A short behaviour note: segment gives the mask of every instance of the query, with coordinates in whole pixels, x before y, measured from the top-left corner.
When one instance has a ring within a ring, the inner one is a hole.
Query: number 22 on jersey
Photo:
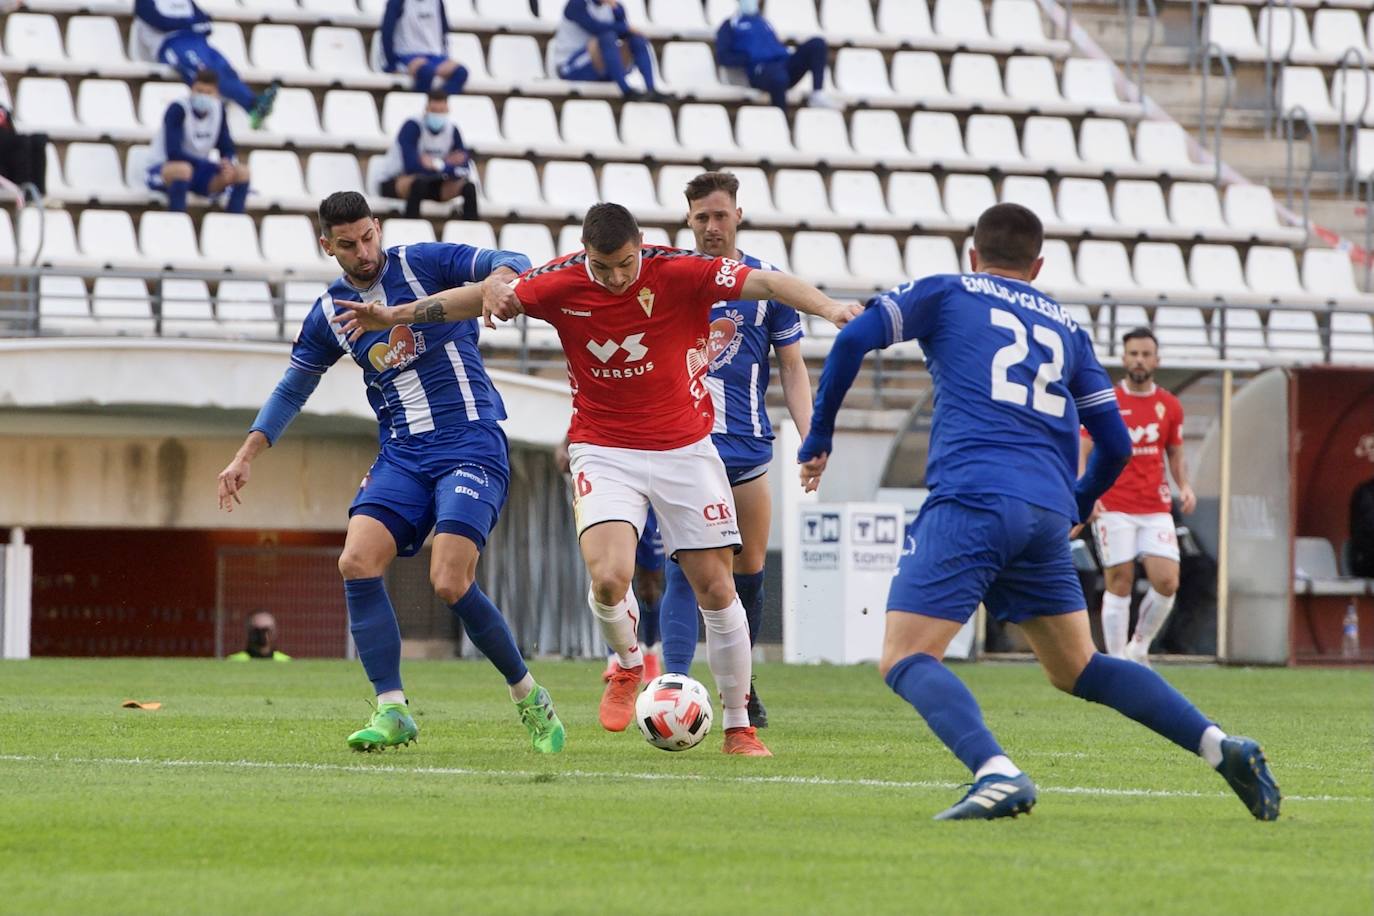
[[[1014,338],[1012,342],[1001,348],[994,354],[991,365],[991,397],[995,400],[1025,406],[1028,398],[1027,386],[1010,380],[1008,376],[1009,369],[1025,360],[1030,353],[1025,327],[1015,315],[1003,309],[991,308],[989,321],[995,326],[1011,332]],[[1033,381],[1030,405],[1035,411],[1057,418],[1064,417],[1067,401],[1065,397],[1048,391],[1049,384],[1062,380],[1064,356],[1063,340],[1055,331],[1045,325],[1033,324],[1031,328],[1034,340],[1049,350],[1052,358],[1040,364]]]

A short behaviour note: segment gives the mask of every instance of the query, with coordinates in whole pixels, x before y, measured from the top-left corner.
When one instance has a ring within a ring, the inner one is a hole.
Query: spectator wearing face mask
[[[449,118],[448,95],[443,89],[429,92],[424,114],[404,122],[384,159],[379,174],[381,195],[406,201],[405,216],[418,219],[422,200],[449,201],[462,196],[462,219],[478,220],[477,195],[472,179],[472,161],[470,152],[465,148],[459,129]]]
[[[265,611],[258,611],[250,617],[247,624],[246,645],[244,650],[227,656],[226,660],[238,662],[254,660],[269,660],[283,662],[292,660],[291,656],[275,649],[276,625],[273,615]]]
[[[808,97],[808,104],[816,107],[841,108],[822,92],[829,48],[824,38],[815,36],[791,50],[780,41],[772,27],[759,11],[759,0],[740,0],[738,13],[721,24],[717,33],[715,49],[718,66],[742,70],[750,86],[768,93],[774,105],[786,109],[786,93],[809,73],[812,79],[812,91]]]
[[[147,173],[147,185],[151,190],[167,193],[169,210],[186,211],[189,191],[208,198],[217,198],[227,190],[226,211],[237,213],[244,211],[249,190],[250,175],[247,166],[237,163],[234,144],[230,136],[224,106],[219,96],[219,80],[216,71],[205,69],[195,76],[189,97],[173,101],[167,108],[160,128],[151,145]],[[209,157],[215,149],[220,154],[217,161]]]

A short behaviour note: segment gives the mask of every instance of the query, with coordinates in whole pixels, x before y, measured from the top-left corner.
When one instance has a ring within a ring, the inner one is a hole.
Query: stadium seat
[[[850,145],[847,128],[843,113],[836,110],[810,107],[798,110],[795,115],[794,126],[794,142],[798,151],[823,163],[841,161],[855,158],[855,151]]]
[[[86,79],[79,84],[77,96],[77,117],[83,125],[122,137],[133,136],[142,137],[144,132],[140,128],[134,113],[133,99],[127,83],[122,80]]]
[[[1143,241],[1136,244],[1132,255],[1133,273],[1137,285],[1143,289],[1168,296],[1192,296],[1195,291],[1188,277],[1182,253],[1178,245],[1173,243]]]
[[[246,12],[270,15],[274,13],[281,14],[296,14],[299,10],[296,0],[238,0]]]
[[[685,31],[708,30],[708,24],[704,17],[701,4],[693,2],[685,3],[680,0],[649,0],[647,8],[648,15],[654,26],[660,29],[671,29]],[[548,4],[556,8],[558,4]]]
[[[216,337],[225,335],[225,329],[214,318],[208,287],[205,281],[196,279],[165,278],[159,282],[161,336],[169,337]]]
[[[875,48],[846,48],[839,49],[836,55],[834,69],[835,82],[838,89],[848,96],[859,101],[885,99],[893,96],[893,89],[889,81],[888,70],[882,52]]]
[[[870,170],[837,170],[830,176],[830,209],[839,216],[856,221],[867,228],[878,224],[891,224],[895,222],[885,203],[883,189],[876,173]]]
[[[331,89],[324,93],[321,113],[324,132],[335,139],[361,146],[372,147],[390,144],[393,137],[383,135],[373,94],[359,90]]]
[[[1022,150],[1026,159],[1045,164],[1060,169],[1081,170],[1085,164],[1079,157],[1073,129],[1068,119],[1060,117],[1031,116],[1026,119],[1022,141]]]
[[[1083,106],[1100,114],[1122,107],[1122,101],[1116,94],[1114,73],[1111,65],[1107,60],[1073,57],[1065,61],[1062,78],[1062,93],[1065,99]]]
[[[48,77],[24,77],[19,80],[14,100],[14,119],[28,130],[41,130],[51,132],[71,132],[79,130],[72,99],[67,83],[64,79]]]
[[[1124,227],[1143,230],[1150,234],[1174,234],[1176,230],[1169,218],[1162,190],[1157,181],[1123,180],[1115,182],[1112,193],[1112,208],[1117,222]],[[1140,274],[1137,270],[1137,279],[1140,280]]]
[[[488,67],[493,79],[516,86],[524,86],[546,79],[543,57],[536,39],[529,35],[494,35],[488,49]],[[516,7],[520,4],[505,3],[509,6]]]
[[[351,154],[331,152],[314,152],[309,155],[306,165],[306,182],[311,198],[322,199],[335,191],[348,190],[363,192],[365,187],[356,156]]]
[[[1048,181],[1042,176],[1011,175],[1003,180],[1001,190],[1001,203],[1016,203],[1026,207],[1038,216],[1048,230],[1061,222]]]
[[[584,162],[551,161],[544,166],[543,181],[543,197],[550,206],[563,210],[569,217],[580,220],[587,210],[600,200],[595,175],[590,165]]]
[[[1242,273],[1240,260],[1235,248],[1229,245],[1204,243],[1194,245],[1189,254],[1189,274],[1194,287],[1203,295],[1220,300],[1231,296],[1248,297],[1249,291]]]
[[[17,256],[17,243],[14,233],[14,228],[8,210],[0,209],[0,263],[14,263]]]
[[[766,15],[770,23],[778,33],[802,39],[808,38],[817,34],[822,30],[816,14],[816,0],[766,0]]]
[[[1299,279],[1297,262],[1291,249],[1272,246],[1254,245],[1249,248],[1245,261],[1247,285],[1253,290],[1264,295],[1276,303],[1306,298],[1306,291]]]
[[[57,20],[53,15],[47,13],[9,12],[6,17],[4,35],[4,47],[8,57],[37,63],[64,64],[67,58]]]
[[[899,51],[893,56],[892,69],[892,86],[896,95],[929,102],[940,101],[951,101],[945,71],[937,54],[927,51]],[[917,2],[908,5],[924,9],[924,3]],[[906,0],[892,0],[895,4]]]
[[[396,136],[405,121],[413,117],[422,116],[426,103],[425,95],[419,92],[401,91],[392,91],[386,93],[383,99],[381,114],[381,127],[383,135],[390,141]]]
[[[741,89],[728,89],[720,83],[716,62],[711,47],[703,42],[668,42],[663,49],[661,63],[663,80],[667,86],[686,97],[707,98],[744,96],[746,92]],[[686,7],[691,4],[679,4]]]
[[[519,213],[542,212],[545,208],[545,203],[541,195],[538,177],[532,161],[494,158],[484,164],[482,189],[485,195],[491,202]]]
[[[507,152],[510,147],[501,132],[495,104],[491,97],[480,95],[458,95],[449,97],[450,118],[458,127],[465,144],[471,149],[490,154]]]
[[[1347,253],[1336,250],[1310,248],[1303,252],[1302,267],[1302,279],[1304,288],[1309,294],[1322,297],[1329,302],[1359,298],[1361,294],[1355,286],[1352,261]]]
[[[737,233],[737,244],[740,249],[763,261],[772,264],[776,269],[788,272],[792,271],[786,248],[780,233],[770,230],[742,230]]]
[[[1226,223],[1236,232],[1249,235],[1251,239],[1279,237],[1301,242],[1305,231],[1296,227],[1284,227],[1279,224],[1275,202],[1269,188],[1263,185],[1251,184],[1231,184],[1226,187],[1223,197],[1223,210]]]
[[[95,279],[92,294],[92,313],[102,331],[110,333],[144,336],[152,334],[155,327],[146,282],[140,279],[102,276]]]
[[[142,85],[139,92],[138,119],[146,131],[156,132],[161,126],[167,110],[173,101],[187,97],[190,89],[182,83],[150,81]]]
[[[1108,170],[1132,170],[1138,168],[1139,164],[1134,154],[1129,133],[1125,123],[1118,119],[1086,118],[1081,122],[1079,145],[1080,154],[1083,161],[1097,164]]]
[[[247,162],[250,173],[250,187],[260,206],[278,206],[288,209],[307,209],[312,202],[305,189],[304,179],[298,156],[293,152],[282,150],[256,149],[249,153]]]
[[[684,149],[705,154],[730,154],[738,151],[726,110],[722,105],[705,103],[690,103],[682,105],[678,113],[678,135]]]
[[[989,207],[997,203],[991,180],[985,175],[952,174],[946,177],[944,187],[944,209],[954,221],[971,226],[976,223],[979,216]]]
[[[145,210],[139,217],[138,246],[144,257],[155,268],[214,269],[204,261],[198,248],[195,228],[188,213],[156,210]]]
[[[874,157],[880,164],[889,166],[913,158],[903,135],[900,120],[896,112],[889,110],[870,110],[866,109],[853,112],[851,127],[853,147],[864,155]]]
[[[904,272],[909,279],[916,279],[939,274],[954,274],[961,273],[959,259],[954,244],[949,238],[934,236],[917,236],[913,235],[906,238],[904,250]]]
[[[220,280],[216,293],[216,315],[227,333],[235,337],[255,339],[276,339],[280,337],[280,327],[272,301],[271,292],[266,282],[255,280]]]
[[[942,37],[958,40],[962,42],[986,42],[990,40],[983,4],[978,0],[935,0],[933,15],[934,32]]]
[[[493,81],[487,68],[485,55],[479,38],[474,34],[459,32],[449,32],[446,36],[446,47],[450,58],[458,61],[469,70],[469,92],[473,82],[488,82]],[[450,24],[455,20],[450,16]]]
[[[1065,105],[1065,100],[1060,91],[1053,64],[1049,58],[1040,56],[1013,56],[1007,60],[1005,70],[1005,82],[1008,97],[1040,109]]]
[[[318,26],[312,31],[310,47],[310,62],[313,70],[322,75],[347,74],[350,82],[368,74],[367,51],[360,33],[357,29],[326,26]]]
[[[530,151],[537,150],[556,153],[565,151],[566,146],[560,135],[552,102],[544,98],[511,97],[506,100],[502,112],[501,131],[507,141]]]
[[[1268,314],[1266,341],[1270,356],[1289,361],[1297,361],[1309,363],[1321,362],[1324,356],[1321,335],[1315,315],[1311,311],[1299,310],[1273,309]]]
[[[561,255],[573,253],[583,249],[581,238],[581,226],[577,224],[566,224],[560,228],[555,245],[555,250]]]
[[[50,210],[27,207],[18,214],[17,227],[20,262],[26,264],[33,262],[37,253],[34,247],[39,241],[40,231],[42,235],[41,255],[37,261],[38,265],[66,265],[89,266],[93,261],[83,255],[77,244],[75,227],[70,213],[65,210]],[[40,228],[37,224],[40,219],[44,225]]]
[[[259,228],[261,245],[265,259],[284,268],[287,273],[326,275],[334,274],[334,263],[324,261],[317,239],[317,232],[310,218],[301,214],[269,214],[262,218]]]
[[[1369,59],[1371,50],[1366,43],[1365,30],[1358,14],[1355,10],[1322,8],[1315,11],[1312,22],[1311,38],[1318,55],[1332,61],[1337,60],[1350,47],[1354,47]]]
[[[682,156],[677,140],[677,132],[671,109],[665,104],[657,103],[629,102],[621,106],[619,136],[624,137],[634,137],[639,142],[648,146],[653,153],[681,160]]]
[[[570,99],[563,103],[560,118],[561,135],[565,144],[580,152],[584,151],[591,152],[600,157],[622,157],[630,144],[621,144],[617,131],[614,116],[609,103],[599,99]]]
[[[94,334],[101,333],[90,312],[88,293],[84,281],[78,277],[50,274],[44,274],[39,277],[39,328],[41,333],[72,334]]]
[[[117,21],[111,16],[77,15],[67,21],[66,36],[67,52],[72,61],[100,61],[102,72],[108,72],[112,65],[127,66],[129,61],[126,56]]]
[[[948,167],[949,164],[967,161],[970,157],[965,149],[963,137],[956,116],[948,112],[934,112],[916,111],[911,118],[908,141],[914,155],[935,165]]]
[[[238,23],[220,19],[213,22],[209,38],[210,44],[237,70],[241,72],[250,66],[242,28]]]
[[[599,200],[617,202],[628,208],[640,219],[646,220],[654,218],[670,220],[684,212],[680,207],[671,211],[659,207],[653,179],[647,167],[641,163],[606,163],[601,170]]]
[[[305,47],[299,27],[288,24],[259,24],[253,28],[249,43],[249,56],[255,68],[271,75],[285,77],[298,77],[312,73],[306,54]]]
[[[383,243],[386,247],[434,242],[435,238],[432,224],[427,219],[413,219],[393,217],[382,220],[382,231]]]
[[[311,91],[302,88],[286,87],[278,91],[273,111],[264,124],[264,130],[289,136],[298,141],[316,141],[322,136],[314,97]],[[247,133],[246,123],[236,127],[232,122],[238,119],[247,119],[242,110],[236,106],[230,106],[231,129],[235,134]]]
[[[1169,358],[1190,358],[1213,359],[1218,357],[1218,350],[1212,342],[1212,332],[1199,309],[1194,307],[1174,306],[1162,306],[1155,310],[1154,329],[1161,348],[1167,352]]]
[[[741,106],[736,113],[736,129],[739,146],[765,162],[773,161],[794,162],[801,158],[792,142],[786,114],[776,107],[766,106]]]
[[[113,266],[142,267],[145,261],[138,248],[132,219],[127,212],[116,210],[86,209],[81,214],[77,224],[78,242],[82,253],[88,260],[103,266]]]
[[[490,224],[484,221],[449,220],[443,226],[441,241],[450,244],[465,244],[482,249],[495,249],[497,245],[496,236]]]
[[[1315,67],[1287,66],[1280,71],[1278,94],[1283,112],[1291,112],[1301,106],[1315,123],[1332,123],[1340,118],[1332,103],[1327,83],[1320,69]]]
[[[499,237],[499,247],[503,249],[523,252],[529,257],[533,265],[538,266],[545,264],[564,252],[556,252],[549,230],[544,225],[536,224],[506,223],[501,229]]]
[[[814,170],[790,169],[779,169],[774,177],[774,191],[773,198],[780,212],[806,223],[829,221],[831,213],[824,184],[819,172]]]
[[[65,164],[61,174],[65,175],[67,186],[89,199],[103,200],[112,194],[119,195],[126,189],[122,166],[114,146],[102,143],[73,142],[67,145]],[[56,149],[50,145],[49,150]]]
[[[1036,280],[1036,286],[1062,298],[1077,298],[1079,294],[1079,283],[1074,269],[1073,258],[1067,242],[1061,239],[1046,239],[1042,247],[1043,266]],[[1086,316],[1085,324],[1090,334],[1095,337],[1095,329],[1090,316]]]
[[[834,232],[804,231],[794,233],[790,250],[791,263],[797,266],[798,271],[815,285],[830,288],[848,288],[860,282],[849,274],[844,248],[839,236]]]
[[[1339,364],[1356,364],[1367,365],[1374,364],[1374,322],[1367,314],[1335,312],[1330,317],[1330,336],[1331,362]]]
[[[518,3],[511,3],[507,0],[473,0],[473,8],[475,16],[480,19],[489,21],[524,24],[536,22],[537,18],[530,8],[528,4]]]
[[[1227,235],[1228,229],[1223,219],[1215,187],[1209,184],[1190,182],[1175,182],[1169,189],[1169,211],[1173,224],[1189,229],[1199,238],[1211,235]]]
[[[774,203],[767,175],[763,170],[755,167],[739,167],[731,170],[741,184],[737,196],[737,202],[744,211],[744,220],[749,221],[761,221],[776,220],[779,215]],[[682,189],[686,182],[680,182],[671,200],[664,198],[660,182],[660,200],[670,209],[684,206],[685,200]]]
[[[1028,44],[1043,45],[1050,41],[1045,33],[1039,5],[1033,0],[992,0],[989,17],[990,32],[993,37],[1014,47],[1023,47]]]
[[[879,0],[877,8],[877,25],[880,32],[900,40],[910,42],[920,42],[930,40],[935,36],[927,3],[922,0]]]
[[[201,223],[200,248],[204,258],[213,263],[222,264],[228,269],[261,270],[263,255],[259,246],[255,224],[247,214],[233,214],[212,211],[206,214]]]
[[[934,176],[926,172],[894,172],[888,177],[887,198],[888,209],[896,218],[926,229],[951,223],[951,219],[944,207]]]
[[[1137,160],[1143,164],[1158,166],[1166,170],[1176,168],[1190,169],[1195,166],[1188,151],[1187,136],[1180,125],[1173,121],[1147,121],[1140,122],[1137,126],[1135,151]]]
[[[1309,31],[1306,11],[1299,9],[1278,7],[1272,8],[1260,8],[1256,26],[1257,44],[1262,48],[1271,48],[1275,60],[1311,59],[1317,56]]]
[[[1012,119],[1008,115],[994,114],[973,114],[968,118],[965,134],[965,139],[968,152],[973,158],[1003,165],[1020,162],[1022,158],[1019,139]]]
[[[889,288],[900,284],[907,279],[897,241],[892,235],[856,233],[849,238],[848,257],[849,272],[862,282],[867,281],[879,288]]]
[[[995,57],[987,54],[955,53],[951,60],[948,78],[949,89],[952,94],[984,104],[1005,103],[1006,95],[1003,89],[1002,74]]]
[[[1101,180],[1085,178],[1066,178],[1060,181],[1058,189],[1058,211],[1061,219],[1068,224],[1096,229],[1115,229],[1118,224],[1112,213],[1105,186]],[[1079,277],[1084,277],[1080,268]]]
[[[295,330],[301,327],[303,321],[325,289],[317,282],[311,281],[289,280],[284,285],[284,327],[287,337],[292,336]]]
[[[1082,287],[1097,294],[1128,298],[1139,293],[1134,280],[1125,248],[1119,241],[1088,239],[1079,243],[1076,264],[1076,274]]]
[[[700,166],[678,165],[666,165],[659,168],[656,184],[658,207],[684,214],[686,210],[684,191],[686,184],[701,171]],[[741,181],[741,189],[738,196],[738,202],[746,211],[745,216],[748,220],[752,202],[752,195],[746,189],[748,183],[740,173],[750,171],[762,174],[760,169],[731,169]],[[768,206],[771,210],[771,191],[768,191]],[[767,186],[765,177],[765,191]]]
[[[1266,50],[1257,40],[1254,24],[1249,9],[1242,5],[1214,4],[1209,7],[1205,30],[1206,40],[1215,43],[1229,55],[1240,60],[1263,60]],[[1274,47],[1274,58],[1281,58],[1284,48]]]

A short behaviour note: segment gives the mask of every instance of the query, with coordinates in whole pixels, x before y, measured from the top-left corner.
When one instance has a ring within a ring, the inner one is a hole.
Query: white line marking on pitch
[[[568,770],[553,772],[514,770],[489,770],[449,767],[378,765],[354,765],[236,760],[221,761],[174,759],[77,757],[22,755],[0,755],[0,761],[27,763],[61,763],[95,765],[249,769],[290,770],[322,772],[409,774],[520,779],[554,778],[689,782],[708,782],[906,789],[960,789],[962,784],[936,781],[903,781],[872,779],[840,779],[816,776],[758,775],[725,776],[696,774]],[[1146,789],[1039,785],[1041,791],[1056,794],[1116,797],[1200,798],[1226,798],[1228,793]],[[1323,795],[1283,797],[1289,801],[1338,802],[1369,801],[1364,797]]]

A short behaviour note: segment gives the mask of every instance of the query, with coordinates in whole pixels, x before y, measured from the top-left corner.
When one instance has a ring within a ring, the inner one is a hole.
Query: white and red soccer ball
[[[666,751],[683,751],[695,746],[710,732],[713,716],[709,694],[702,684],[686,675],[665,674],[649,682],[636,700],[636,720],[642,734],[651,745]]]

